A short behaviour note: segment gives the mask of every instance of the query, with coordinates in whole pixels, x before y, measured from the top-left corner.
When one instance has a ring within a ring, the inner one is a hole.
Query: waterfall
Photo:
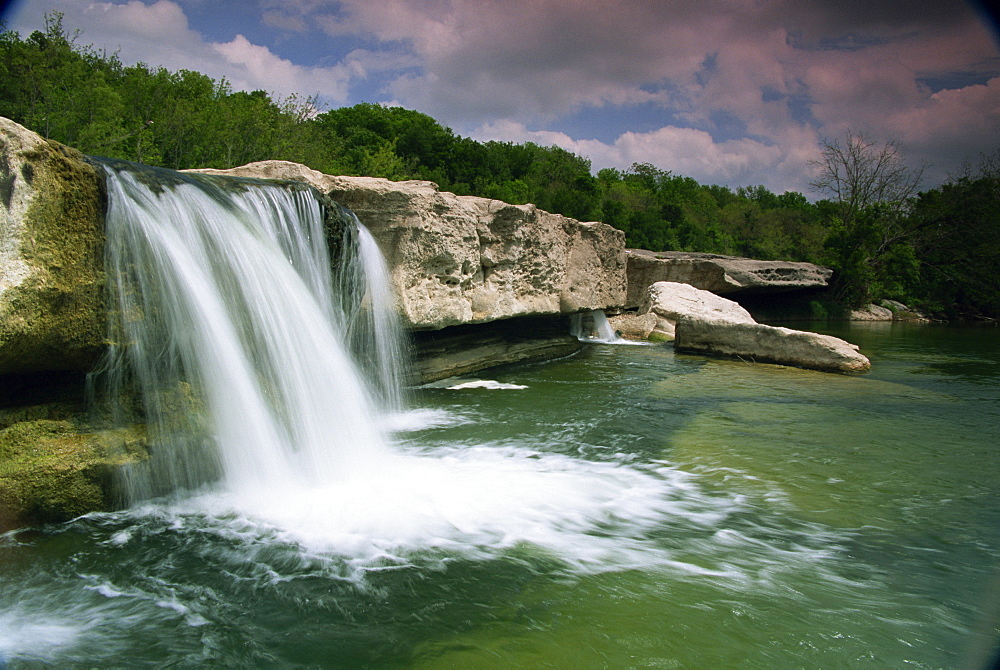
[[[588,341],[606,343],[617,343],[621,341],[611,326],[605,313],[601,310],[592,310],[588,312],[578,312],[570,315],[570,334],[583,341]]]
[[[227,490],[262,495],[301,486],[353,478],[374,470],[389,451],[378,417],[398,407],[400,373],[391,360],[399,355],[399,339],[385,277],[372,279],[370,271],[385,273],[385,267],[372,262],[374,242],[355,220],[346,221],[337,273],[331,272],[324,207],[313,190],[303,185],[186,174],[109,161],[103,164],[108,189],[106,266],[109,288],[109,351],[99,376],[119,420],[145,420],[151,437],[150,461],[133,469],[126,484],[129,501],[218,481]],[[376,372],[367,381],[361,370]]]
[[[623,556],[608,524],[625,524],[636,536],[671,503],[662,496],[667,482],[656,473],[623,466],[617,459],[581,459],[487,439],[432,444],[424,430],[440,425],[490,422],[486,417],[400,411],[403,351],[387,269],[372,238],[353,216],[302,184],[179,173],[106,160],[107,208],[108,351],[103,367],[92,375],[112,421],[144,423],[149,435],[149,461],[121,468],[128,517],[140,525],[164,519],[182,535],[192,529],[215,536],[251,538],[251,545],[301,546],[304,555],[344,556],[342,578],[361,579],[366,570],[405,565],[437,552],[475,558],[504,555],[514,547],[534,546],[582,567],[645,560]]]

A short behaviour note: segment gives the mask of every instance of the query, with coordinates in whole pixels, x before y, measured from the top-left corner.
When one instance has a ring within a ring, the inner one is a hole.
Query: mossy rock
[[[29,525],[65,521],[89,512],[115,509],[118,505],[114,473],[118,468],[147,458],[147,441],[144,427],[139,425],[119,429],[90,430],[72,418],[36,418],[12,423],[0,431],[0,530]],[[39,407],[34,414],[58,416],[63,413],[60,407]]]
[[[657,343],[668,343],[673,341],[673,338],[668,334],[661,331],[654,331],[650,332],[650,333],[646,339],[650,342]]]
[[[79,152],[58,143],[49,141],[6,119],[0,118],[0,246],[0,374],[58,370],[89,370],[104,348],[105,323],[103,255],[104,251],[104,178]]]

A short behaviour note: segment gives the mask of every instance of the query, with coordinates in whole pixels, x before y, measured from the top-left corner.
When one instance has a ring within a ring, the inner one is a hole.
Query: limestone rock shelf
[[[624,232],[599,222],[582,222],[538,209],[533,205],[513,205],[500,201],[439,191],[435,183],[423,181],[394,182],[380,178],[329,176],[299,164],[282,161],[265,161],[223,171],[206,170],[202,172],[249,177],[305,181],[354,212],[377,240],[391,271],[405,325],[414,330],[429,330],[522,317],[564,315],[586,310],[620,307],[625,301],[625,267]]]
[[[764,261],[704,253],[670,251],[658,252],[630,249],[627,253],[628,284],[626,306],[632,309],[640,305],[649,286],[660,281],[684,283],[720,295],[736,294],[751,295],[826,288],[833,273],[831,269],[808,263],[784,261]]]

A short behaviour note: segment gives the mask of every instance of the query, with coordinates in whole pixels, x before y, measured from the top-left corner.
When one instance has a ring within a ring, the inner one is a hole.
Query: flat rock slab
[[[775,363],[818,370],[849,373],[868,371],[871,366],[870,361],[858,351],[857,346],[832,336],[754,323],[737,323],[707,319],[694,316],[687,316],[680,319],[677,324],[674,345],[676,350],[703,353],[717,354],[742,358],[749,361]]]

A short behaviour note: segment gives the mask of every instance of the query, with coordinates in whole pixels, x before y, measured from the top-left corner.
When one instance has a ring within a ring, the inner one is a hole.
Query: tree
[[[920,194],[912,215],[922,231],[916,244],[920,266],[920,282],[915,295],[925,309],[951,316],[1000,316],[1000,147],[989,154],[983,154],[977,171],[967,166],[959,177],[937,188]]]
[[[810,161],[811,165],[818,169],[818,176],[809,184],[815,191],[830,194],[839,207],[843,218],[848,219],[871,207],[878,206],[887,212],[903,210],[916,193],[924,171],[923,167],[914,169],[907,165],[904,152],[898,142],[890,139],[880,145],[867,134],[847,131],[842,142],[838,139],[824,141],[820,159]]]
[[[834,298],[853,307],[879,297],[900,297],[901,287],[912,278],[914,263],[899,261],[912,258],[912,238],[915,231],[907,214],[922,177],[923,168],[912,168],[907,164],[903,150],[895,140],[878,143],[867,134],[848,131],[843,139],[825,140],[819,159],[810,162],[817,170],[817,176],[810,184],[815,191],[832,196],[832,216],[828,223],[831,232],[826,243],[830,263],[838,271],[833,283]]]

